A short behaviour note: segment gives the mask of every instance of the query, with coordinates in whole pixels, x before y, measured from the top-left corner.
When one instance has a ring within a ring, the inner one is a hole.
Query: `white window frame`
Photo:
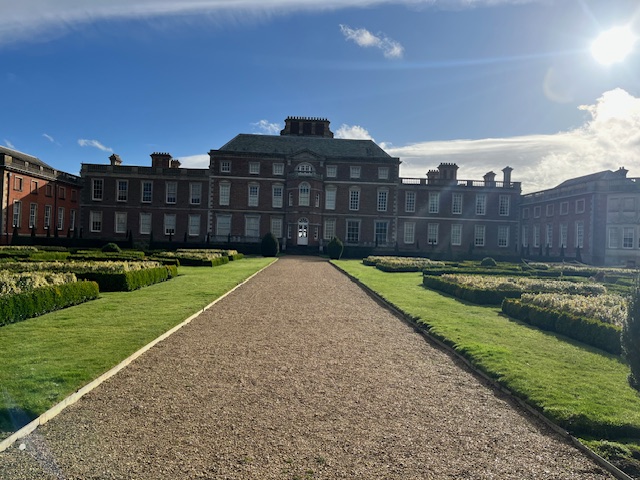
[[[153,180],[141,180],[141,203],[151,203],[153,200]]]
[[[188,217],[188,236],[192,237],[196,237],[200,235],[201,225],[201,215],[197,214],[189,214]]]
[[[404,225],[403,239],[405,244],[411,244],[415,243],[415,231],[416,223],[414,222],[405,222]]]
[[[57,222],[57,229],[60,231],[64,229],[64,225],[65,211],[64,207],[58,207]]]
[[[177,204],[178,187],[178,183],[175,181],[166,181],[165,184],[165,204]]]
[[[510,196],[508,195],[499,195],[499,216],[509,216],[510,214]]]
[[[228,206],[230,203],[230,196],[231,182],[221,182],[219,185],[219,205],[224,206]]]
[[[260,215],[245,215],[245,237],[250,238],[260,238]]]
[[[462,224],[452,224],[451,227],[451,245],[454,246],[460,246],[462,243]]]
[[[622,230],[622,245],[621,243],[623,249],[633,249],[635,245],[635,227],[623,227]]]
[[[382,180],[386,180],[389,179],[389,167],[378,167],[378,179]]]
[[[175,237],[176,233],[176,220],[177,222],[176,214],[164,214],[163,223],[163,230],[165,236],[171,236]]]
[[[200,205],[202,202],[202,183],[198,182],[192,182],[189,187],[190,189],[190,205]]]
[[[505,225],[498,225],[497,236],[497,246],[500,248],[505,248],[509,247],[510,234],[510,230],[509,226]]]
[[[461,193],[456,193],[458,192],[452,194],[452,196],[451,213],[457,215],[462,214],[463,198],[463,194]]]
[[[560,237],[559,241],[560,243],[560,247],[567,248],[568,242],[568,224],[564,223],[560,224]],[[567,204],[567,211],[568,209],[568,202]]]
[[[345,243],[350,244],[360,244],[360,233],[361,221],[358,219],[346,219],[346,228]]]
[[[37,210],[38,204],[36,203],[30,203],[29,223],[29,227],[30,229],[35,228],[37,228]]]
[[[567,215],[569,212],[569,202],[567,201],[563,202],[561,202],[559,206],[559,214],[562,215]]]
[[[139,214],[139,233],[142,235],[146,235],[151,234],[152,228],[152,214],[144,212]]]
[[[94,233],[98,233],[102,231],[102,211],[90,211],[90,216],[89,223],[90,231]]]
[[[439,192],[429,192],[428,197],[428,213],[431,214],[438,214],[439,212],[440,195]]]
[[[537,224],[533,226],[533,244],[534,248],[539,248],[541,245],[541,233],[540,226],[541,225]]]
[[[350,178],[353,179],[357,179],[361,178],[361,167],[359,166],[350,166]]]
[[[576,231],[575,240],[575,247],[578,248],[583,248],[584,244],[584,222],[582,221],[576,221],[575,224],[575,233]]]
[[[546,227],[545,232],[546,230],[545,239],[545,243],[544,247],[546,248],[547,247],[552,248],[553,246],[553,224],[546,224]]]
[[[69,228],[71,231],[75,231],[76,225],[76,211],[75,209],[71,209],[70,211],[70,215]]]
[[[46,229],[51,227],[52,209],[52,205],[45,205],[44,216],[44,228]]]
[[[248,198],[248,207],[257,207],[259,204],[259,184],[255,183],[250,183],[247,188]]]
[[[216,236],[223,236],[227,237],[231,234],[232,220],[232,215],[228,214],[217,214],[216,217]]]
[[[260,173],[260,162],[249,162],[249,174],[252,175],[259,175]]]
[[[282,238],[283,230],[283,221],[282,217],[271,217],[270,222],[270,230],[273,235],[277,238]]]
[[[311,186],[308,182],[301,182],[298,187],[298,206],[310,206]]]
[[[474,246],[477,247],[483,247],[485,246],[486,238],[486,229],[485,225],[475,225],[474,228]]]
[[[527,225],[523,225],[522,228],[522,237],[521,242],[523,247],[528,247],[529,243],[528,244],[529,238],[528,240],[529,226]]]
[[[377,245],[386,245],[388,241],[389,226],[389,222],[384,220],[375,220],[374,223],[374,239]]]
[[[337,189],[335,186],[328,186],[325,191],[325,210],[335,210],[336,207]]]
[[[231,171],[231,161],[227,160],[222,160],[220,163],[220,173],[230,173]]]
[[[486,202],[487,198],[486,194],[482,193],[480,194],[476,194],[476,199],[475,214],[478,215],[486,215]]]
[[[284,189],[284,185],[280,184],[273,184],[272,187],[272,208],[282,208],[283,206]]]
[[[92,181],[92,201],[102,201],[104,196],[104,179],[100,178],[93,178]]]
[[[116,202],[128,202],[128,190],[129,182],[128,180],[118,179],[116,182]]]
[[[416,192],[414,191],[406,191],[405,194],[405,212],[407,213],[411,213],[415,212],[416,208]]]
[[[382,212],[386,212],[388,207],[388,199],[389,193],[388,189],[384,188],[386,189],[378,189],[377,194],[377,211]]]
[[[620,237],[619,228],[617,227],[609,227],[608,230],[608,248],[611,249],[616,249],[620,248]]]
[[[575,201],[575,209],[576,213],[584,213],[585,211],[585,206],[586,202],[585,199],[579,199]]]
[[[336,178],[337,176],[337,166],[335,165],[327,165],[326,170],[326,174],[327,178]]]
[[[432,246],[438,245],[439,239],[439,223],[427,223],[427,245]]]
[[[284,174],[284,163],[274,163],[272,166],[272,174],[275,176],[283,176]]]
[[[336,218],[331,218],[329,219],[325,219],[324,223],[323,234],[323,239],[329,241],[333,239],[336,235]]]
[[[359,187],[351,187],[349,190],[349,210],[352,211],[358,211],[360,207],[360,191]]]
[[[127,212],[115,212],[114,217],[114,233],[127,233]]]

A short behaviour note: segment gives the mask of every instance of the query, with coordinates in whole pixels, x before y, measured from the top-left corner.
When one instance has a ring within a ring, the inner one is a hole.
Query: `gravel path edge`
[[[200,315],[249,281],[255,276],[267,268],[275,264],[277,259],[259,270],[255,272],[244,280],[180,323],[153,340],[89,383],[85,385],[56,404],[32,421],[6,438],[0,441],[0,453],[6,450],[19,440],[27,436],[36,430],[38,426],[43,425],[58,415],[69,406],[75,403],[102,383],[115,375],[122,370],[147,351],[173,334],[191,322]]]
[[[524,400],[473,365],[468,359],[446,343],[429,332],[425,326],[420,324],[412,317],[382,297],[376,292],[336,264],[330,261],[331,265],[355,283],[379,304],[391,312],[406,324],[410,326],[428,341],[437,346],[463,363],[472,373],[480,378],[497,391],[503,393],[528,412],[539,419],[553,430],[571,442],[576,448],[589,457],[620,480],[636,480],[605,459],[584,445],[567,431],[547,417]]]

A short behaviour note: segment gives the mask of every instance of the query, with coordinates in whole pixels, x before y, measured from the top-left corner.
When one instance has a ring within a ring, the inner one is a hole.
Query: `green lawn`
[[[178,278],[130,292],[102,293],[100,299],[0,328],[0,439],[39,415],[71,393],[77,390],[171,328],[201,309],[274,260],[262,258],[249,258],[216,267],[180,267]]]
[[[369,287],[398,308],[429,328],[432,333],[452,346],[478,367],[559,424],[577,436],[637,443],[640,438],[640,395],[627,385],[628,367],[617,357],[559,335],[542,331],[504,316],[498,308],[473,305],[422,287],[422,273],[384,273],[373,267],[365,266],[359,261],[341,260],[334,263]]]

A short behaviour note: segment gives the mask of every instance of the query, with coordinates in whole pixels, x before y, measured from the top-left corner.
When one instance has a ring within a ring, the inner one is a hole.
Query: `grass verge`
[[[274,260],[265,258],[249,258],[213,268],[195,267],[180,267],[178,278],[130,292],[114,292],[102,293],[100,299],[0,328],[0,363],[3,367],[0,371],[0,440],[20,428],[64,398],[123,360],[148,343],[210,303]]]
[[[468,358],[473,364],[577,437],[582,438],[593,448],[602,443],[619,442],[630,447],[631,452],[640,444],[640,396],[627,383],[628,367],[618,357],[569,339],[561,335],[543,331],[504,316],[497,307],[477,306],[422,287],[422,273],[385,273],[375,268],[366,266],[359,261],[341,260],[334,263],[377,293],[387,301],[426,327],[428,331]]]

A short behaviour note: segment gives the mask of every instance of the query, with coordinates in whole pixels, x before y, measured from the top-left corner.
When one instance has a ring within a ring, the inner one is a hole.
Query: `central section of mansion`
[[[151,167],[122,165],[118,155],[112,155],[110,165],[82,164],[81,174],[84,181],[82,226],[85,238],[123,240],[128,237],[136,241],[170,241],[215,245],[256,243],[269,231],[279,238],[283,247],[306,247],[318,250],[336,235],[348,246],[386,251],[417,253],[510,255],[516,252],[518,229],[518,207],[521,191],[520,182],[511,182],[511,167],[503,168],[503,180],[496,181],[494,172],[487,173],[482,180],[459,180],[455,164],[442,163],[423,178],[399,178],[400,159],[389,155],[372,140],[335,139],[327,119],[288,117],[279,136],[240,134],[219,149],[210,151],[210,169],[185,169],[168,154],[153,153]]]

